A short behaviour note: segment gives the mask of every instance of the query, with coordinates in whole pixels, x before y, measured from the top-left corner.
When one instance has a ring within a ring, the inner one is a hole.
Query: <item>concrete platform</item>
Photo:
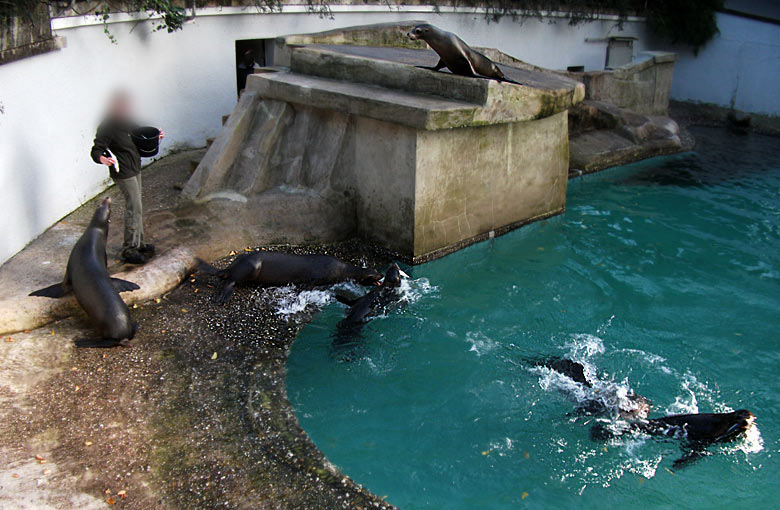
[[[564,211],[568,164],[567,110],[581,101],[585,93],[583,84],[561,75],[524,65],[493,49],[491,54],[501,66],[506,76],[524,85],[430,71],[415,66],[434,66],[439,56],[404,37],[409,25],[383,25],[288,38],[276,43],[283,67],[271,68],[249,77],[247,88],[222,131],[183,190],[184,196],[198,203],[224,197],[249,203],[251,197],[276,188],[299,188],[319,197],[337,197],[345,203],[344,216],[354,218],[358,235],[377,242],[416,263],[437,257],[476,241]]]

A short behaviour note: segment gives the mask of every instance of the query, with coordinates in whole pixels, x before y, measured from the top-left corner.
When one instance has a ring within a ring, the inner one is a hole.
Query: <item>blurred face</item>
[[[109,106],[109,112],[111,116],[121,119],[126,119],[130,117],[132,112],[132,102],[128,94],[120,93],[112,97]]]

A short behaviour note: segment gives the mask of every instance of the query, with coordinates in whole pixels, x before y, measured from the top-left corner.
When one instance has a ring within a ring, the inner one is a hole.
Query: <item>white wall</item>
[[[89,151],[107,92],[120,83],[144,100],[139,105],[139,120],[163,128],[167,134],[160,153],[176,148],[204,146],[205,139],[218,133],[221,116],[230,112],[235,102],[235,39],[265,38],[331,29],[346,26],[402,20],[423,19],[459,34],[472,45],[496,47],[523,60],[552,69],[581,64],[592,70],[604,67],[605,43],[585,43],[584,38],[601,38],[618,32],[612,19],[571,28],[564,19],[555,24],[530,19],[521,24],[506,19],[489,25],[481,12],[448,10],[439,15],[424,7],[402,7],[366,6],[334,8],[335,19],[325,19],[286,7],[284,14],[261,14],[252,9],[228,8],[199,11],[199,16],[177,33],[151,32],[152,23],[114,15],[110,27],[119,44],[111,44],[94,17],[58,19],[52,24],[57,34],[68,39],[65,49],[0,66],[0,101],[6,113],[0,115],[0,200],[4,213],[0,219],[0,264],[57,221],[108,185],[107,170],[91,161]],[[636,51],[644,50],[644,24],[637,20],[625,23],[625,34],[640,37]]]
[[[687,48],[669,48],[678,54],[671,94],[673,99],[711,103],[727,107],[733,106],[739,110],[780,116],[780,26],[774,24],[726,14],[718,14],[717,20],[720,33],[695,55]]]

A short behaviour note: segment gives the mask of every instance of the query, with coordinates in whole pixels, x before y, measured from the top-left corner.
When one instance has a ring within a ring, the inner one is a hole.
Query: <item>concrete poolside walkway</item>
[[[147,301],[167,292],[178,285],[194,266],[196,257],[212,259],[227,255],[232,250],[240,250],[247,246],[309,242],[327,242],[343,239],[351,233],[351,222],[343,220],[339,204],[304,192],[275,190],[255,198],[258,208],[251,209],[266,211],[267,218],[260,222],[246,216],[248,207],[229,201],[215,201],[199,205],[182,203],[177,186],[183,185],[190,176],[189,160],[202,158],[206,149],[197,149],[167,156],[146,167],[143,172],[145,227],[148,242],[155,244],[158,255],[144,266],[133,266],[121,263],[118,258],[122,242],[124,206],[117,187],[113,186],[86,203],[49,229],[0,267],[0,287],[4,290],[0,302],[0,335],[34,329],[49,323],[81,312],[74,297],[55,299],[28,297],[31,291],[61,281],[72,246],[83,232],[99,202],[106,196],[112,196],[113,202],[107,249],[111,273],[139,284],[142,289],[121,295],[130,304]]]

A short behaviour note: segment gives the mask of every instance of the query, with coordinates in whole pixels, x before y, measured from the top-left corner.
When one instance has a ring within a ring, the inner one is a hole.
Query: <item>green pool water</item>
[[[675,508],[715,508],[736,503],[759,508],[775,507],[778,493],[780,409],[780,140],[753,135],[740,137],[721,130],[698,129],[697,152],[643,162],[570,181],[566,213],[412,269],[411,280],[404,283],[406,304],[368,323],[349,363],[331,349],[332,336],[345,308],[332,301],[299,336],[292,349],[287,380],[289,397],[302,426],[335,466],[367,488],[403,509],[616,508],[620,505]],[[538,356],[569,356],[600,372],[604,391],[635,391],[653,401],[652,416],[749,408],[757,417],[757,429],[741,442],[709,449],[713,454],[682,470],[672,470],[672,462],[682,454],[678,442],[627,436],[607,443],[593,442],[589,434],[594,419],[574,412],[578,396],[564,379],[524,361]]]

